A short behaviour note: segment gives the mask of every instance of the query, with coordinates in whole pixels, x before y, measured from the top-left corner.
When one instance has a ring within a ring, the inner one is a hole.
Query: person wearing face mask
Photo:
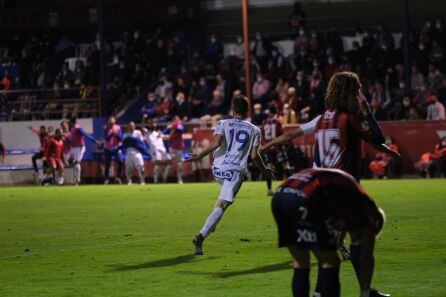
[[[147,100],[146,102],[141,109],[140,113],[142,117],[143,116],[146,115],[151,118],[155,116],[157,111],[157,106],[159,102],[158,98],[157,97],[153,91],[149,91],[147,95]]]
[[[172,108],[172,114],[177,116],[183,121],[187,121],[189,117],[189,109],[187,101],[184,93],[180,92],[176,94],[176,97],[175,102]]]
[[[284,124],[297,124],[297,120],[295,111],[291,109],[289,104],[287,103],[283,105],[283,108],[280,114],[280,121]]]
[[[412,90],[419,90],[424,91],[426,90],[421,90],[424,84],[424,77],[420,70],[418,66],[414,65],[412,68],[411,81]]]
[[[262,72],[267,70],[270,58],[271,58],[272,52],[272,51],[274,47],[268,39],[263,36],[258,32],[256,34],[256,38],[252,50],[252,54],[255,59],[259,65],[260,68]]]
[[[435,121],[442,120],[446,120],[445,109],[445,108],[441,102],[439,102],[437,94],[431,94],[430,99],[429,105],[427,111],[427,120],[437,120]]]
[[[221,43],[217,38],[216,34],[212,33],[210,36],[208,41],[204,49],[204,55],[206,62],[216,65],[221,59],[223,56],[223,46]]]
[[[265,79],[261,73],[256,74],[256,80],[253,86],[252,92],[253,98],[255,103],[264,103],[271,85],[269,81],[270,80]]]
[[[257,126],[261,125],[266,118],[268,116],[263,112],[262,108],[262,105],[259,103],[255,103],[253,109],[253,113],[251,122],[255,125]]]

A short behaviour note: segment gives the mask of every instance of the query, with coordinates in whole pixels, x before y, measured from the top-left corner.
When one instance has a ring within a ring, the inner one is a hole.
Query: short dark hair
[[[269,108],[269,112],[274,115],[278,114],[277,113],[277,109],[275,105],[273,103]]]
[[[72,124],[76,124],[77,120],[77,117],[73,116],[74,117],[71,117],[69,122]]]
[[[232,100],[233,104],[235,113],[246,117],[248,115],[249,109],[249,101],[247,97],[242,95],[237,95],[232,98]]]

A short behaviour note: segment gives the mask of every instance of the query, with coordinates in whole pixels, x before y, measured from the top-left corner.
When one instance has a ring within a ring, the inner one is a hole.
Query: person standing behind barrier
[[[169,146],[169,150],[172,160],[176,162],[177,168],[177,182],[182,185],[183,181],[182,179],[183,171],[183,164],[184,162],[183,151],[185,147],[182,137],[185,129],[181,121],[177,115],[173,120],[171,124],[162,132],[169,135],[168,142]]]
[[[44,158],[46,147],[49,139],[47,131],[45,126],[40,126],[39,130],[36,129],[31,126],[27,127],[39,137],[40,145],[40,150],[32,156],[32,162],[34,171],[33,175],[37,183],[39,182],[41,177],[40,177],[37,165],[37,160],[42,159]],[[46,162],[44,161],[43,160],[43,165],[42,172],[45,172],[45,167]]]
[[[83,156],[85,152],[85,138],[98,145],[99,143],[94,137],[86,132],[80,125],[76,124],[77,120],[77,117],[72,117],[69,122],[70,130],[70,142],[72,146],[71,153],[72,159],[73,157],[74,169],[73,173],[74,181],[75,185],[79,185],[81,181],[81,163]]]
[[[5,159],[6,151],[4,144],[0,141],[0,164],[3,164]]]
[[[123,164],[119,150],[112,150],[112,148],[118,147],[121,143],[123,135],[120,125],[116,124],[116,120],[115,116],[110,116],[108,120],[108,125],[104,128],[105,138],[104,150],[105,162],[105,166],[104,171],[105,179],[104,184],[108,184],[109,182],[110,165],[113,157],[117,165],[116,182],[120,184],[123,182],[121,182],[122,168]]]

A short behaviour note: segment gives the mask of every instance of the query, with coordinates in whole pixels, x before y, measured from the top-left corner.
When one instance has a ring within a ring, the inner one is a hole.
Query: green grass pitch
[[[290,281],[292,273],[288,251],[276,248],[276,228],[270,209],[270,199],[266,195],[265,183],[245,183],[234,205],[229,208],[217,229],[205,243],[205,255],[194,257],[191,237],[197,232],[213,207],[219,188],[214,182],[197,184],[132,186],[30,187],[0,188],[0,296],[211,296],[290,296]],[[446,297],[446,180],[388,180],[384,181],[363,181],[365,187],[387,214],[388,222],[377,242],[374,285],[396,297]],[[341,276],[342,296],[358,296],[358,289],[350,263],[343,262]],[[314,282],[316,269],[311,275]]]

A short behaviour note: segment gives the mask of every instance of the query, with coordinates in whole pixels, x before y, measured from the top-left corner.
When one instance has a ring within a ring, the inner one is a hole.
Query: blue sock
[[[309,297],[310,284],[309,279],[310,269],[294,268],[294,273],[292,283],[292,288],[293,296],[296,297]]]

